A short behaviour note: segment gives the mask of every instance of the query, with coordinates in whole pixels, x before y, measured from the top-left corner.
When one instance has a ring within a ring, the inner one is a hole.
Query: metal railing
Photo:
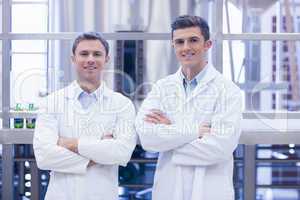
[[[297,162],[300,160],[286,160],[264,159],[256,159],[256,144],[300,144],[300,126],[297,121],[300,117],[300,112],[288,112],[283,112],[270,113],[266,112],[247,112],[243,113],[242,133],[239,144],[245,144],[244,163],[244,200],[254,200],[256,192],[256,167],[256,163],[261,162],[274,162],[278,163]],[[13,145],[18,144],[32,144],[33,133],[34,129],[0,129],[0,144],[4,144],[11,148],[4,148],[10,150],[10,152],[3,153],[2,160],[2,166],[5,167],[13,168],[13,161],[30,161],[32,164],[31,174],[32,178],[31,185],[31,199],[35,200],[39,199],[39,183],[38,179],[39,175],[39,171],[34,161],[34,158],[14,158],[13,149]],[[36,117],[36,113],[28,113],[10,112],[8,115],[9,118],[32,118]],[[13,170],[6,170],[11,174],[6,174],[5,178],[2,180],[2,184],[8,184],[13,182]],[[145,163],[155,163],[156,159],[138,159],[134,158],[130,162]],[[149,184],[133,184],[129,185],[124,185],[130,188],[146,188],[150,186]],[[259,187],[278,188],[286,188],[283,186],[269,186],[259,185]],[[294,186],[295,189],[300,189],[300,186]],[[8,191],[3,191],[3,196],[10,194],[4,194]],[[1,118],[3,117],[1,111],[0,113]],[[287,188],[291,188],[289,185]],[[11,193],[13,190],[9,190]]]

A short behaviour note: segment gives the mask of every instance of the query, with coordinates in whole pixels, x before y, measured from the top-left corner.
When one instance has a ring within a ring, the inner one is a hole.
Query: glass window
[[[246,101],[246,109],[257,110],[300,110],[300,98],[299,89],[300,85],[299,80],[300,72],[300,42],[296,41],[224,41],[223,56],[223,72],[226,77],[233,80],[244,90]]]
[[[266,188],[260,188],[256,190],[258,191],[257,192],[256,199],[259,200],[271,200],[276,199],[293,200],[297,200],[300,198],[299,193],[300,195],[300,190],[294,189],[284,189]]]
[[[185,14],[188,12],[196,13],[200,10],[207,13],[202,16],[208,20],[211,9],[211,3],[199,1],[176,1],[146,0],[142,1],[122,0],[123,1],[115,0],[106,0],[84,1],[65,0],[63,1],[49,1],[49,10],[50,16],[49,21],[52,21],[56,24],[50,24],[50,32],[59,32],[63,31],[78,32],[93,30],[104,32],[129,31],[161,32],[169,33],[171,29],[171,22],[175,16]],[[63,8],[59,6],[63,4]]]
[[[2,33],[2,22],[3,24],[2,15],[2,1],[0,1],[0,33]]]
[[[0,40],[0,78],[1,76],[0,86],[1,90],[0,88],[0,110],[2,110],[2,90],[3,92],[2,87],[2,40]],[[1,124],[2,121],[0,121],[1,126],[2,126],[2,122]]]
[[[238,200],[243,199],[243,195],[244,187],[243,189],[244,172],[243,167],[244,169],[243,160],[235,160],[234,167],[233,181],[235,192],[235,199]]]
[[[223,29],[224,33],[236,33],[249,32],[253,33],[255,32],[259,33],[300,32],[299,26],[300,20],[300,5],[298,0],[294,1],[281,1],[277,0],[275,1],[233,1],[236,3],[232,3],[232,1],[224,1],[224,22]],[[246,2],[245,6],[242,4]],[[228,3],[226,6],[226,2]]]
[[[48,28],[48,8],[47,4],[12,4],[12,32],[17,33],[32,33],[47,32]]]
[[[13,41],[12,42],[12,51],[13,53],[17,52],[19,53],[23,52],[32,53],[38,53],[38,52],[42,53],[46,53],[47,51],[47,41],[45,40],[15,40]]]
[[[29,54],[31,53],[23,54],[25,53],[16,54],[16,53],[12,55],[12,60],[11,83],[12,87],[11,94],[11,107],[14,107],[16,103],[20,103],[25,104],[32,103],[37,104],[41,95],[40,94],[46,90],[47,58],[45,54]]]
[[[20,3],[18,2],[23,3],[32,3],[30,2],[37,3],[41,3],[39,2],[44,3],[48,2],[48,0],[12,0],[13,3]]]

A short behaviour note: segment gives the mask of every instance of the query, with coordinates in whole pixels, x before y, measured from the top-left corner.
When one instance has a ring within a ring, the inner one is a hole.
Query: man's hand
[[[87,167],[90,167],[96,165],[96,163],[94,161],[90,160]]]
[[[114,138],[112,133],[107,133],[103,134],[104,135],[100,138],[103,140],[104,139],[113,139]]]
[[[58,145],[67,149],[75,153],[78,153],[78,139],[74,138],[59,137],[58,142],[57,140],[57,145]]]
[[[149,123],[157,124],[161,124],[170,125],[171,123],[171,121],[167,118],[163,112],[157,109],[151,109],[149,114],[146,114],[146,116],[144,120],[145,121]]]
[[[198,132],[199,134],[199,138],[201,138],[205,135],[207,135],[211,134],[211,125],[207,123],[203,123],[199,128]]]

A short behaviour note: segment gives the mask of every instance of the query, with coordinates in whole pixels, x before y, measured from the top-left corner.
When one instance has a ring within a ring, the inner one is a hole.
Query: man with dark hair
[[[106,55],[110,54],[109,53],[109,45],[107,41],[102,37],[100,33],[96,32],[85,32],[87,33],[83,33],[77,36],[73,43],[72,50],[73,55],[75,55],[75,52],[78,45],[82,40],[97,40],[101,42],[104,47]]]
[[[45,170],[50,170],[50,180],[45,199],[50,200],[118,200],[118,165],[126,166],[129,160],[136,143],[136,135],[134,129],[135,110],[131,101],[122,95],[109,89],[101,78],[103,74],[104,68],[109,59],[108,53],[109,49],[108,42],[98,33],[90,32],[81,34],[75,39],[72,50],[73,54],[71,57],[77,77],[70,85],[49,95],[41,105],[42,112],[38,115],[33,143],[34,151],[38,167]]]
[[[199,27],[200,30],[205,41],[208,41],[210,38],[210,34],[209,27],[206,21],[202,18],[198,16],[194,16],[182,15],[184,16],[180,16],[171,24],[172,32],[172,38],[173,40],[174,31],[178,29],[188,28],[193,27]]]
[[[158,81],[153,87],[141,106],[136,119],[136,129],[143,148],[150,151],[159,152],[159,156],[155,174],[152,196],[152,200],[163,200],[167,199],[178,200],[234,200],[233,182],[233,158],[232,153],[238,144],[240,133],[240,126],[242,106],[242,99],[240,89],[233,83],[222,76],[207,60],[207,53],[213,44],[209,37],[209,27],[206,21],[200,17],[184,15],[176,18],[172,25],[172,43],[177,58],[181,66],[176,73]]]

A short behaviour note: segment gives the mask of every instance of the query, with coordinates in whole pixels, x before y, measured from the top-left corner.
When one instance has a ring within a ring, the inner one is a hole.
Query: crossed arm
[[[78,149],[78,138],[71,138],[63,137],[59,137],[57,143],[57,145],[67,149],[77,154],[79,154]],[[107,133],[103,136],[102,135],[101,140],[111,139],[115,139],[114,138],[112,133]],[[92,160],[90,160],[87,166],[88,167],[92,166],[96,164],[97,163]]]
[[[242,104],[242,100],[240,90],[233,88],[221,90],[215,109],[212,114],[209,124],[195,124],[195,122],[190,121],[178,120],[174,123],[162,112],[163,108],[161,104],[161,98],[159,92],[153,90],[144,101],[140,109],[136,122],[136,128],[140,138],[142,146],[148,151],[162,152],[172,150],[172,162],[179,165],[197,165],[202,166],[211,165],[222,162],[231,158],[232,154],[238,143],[240,132],[240,127]]]
[[[209,124],[198,124],[193,121],[189,120],[183,116],[181,119],[179,115],[177,121],[173,121],[163,112],[164,108],[162,102],[164,99],[164,95],[160,93],[162,90],[159,85],[155,85],[152,90],[144,101],[140,107],[136,120],[135,124],[136,130],[140,137],[141,144],[145,150],[157,152],[162,152],[166,151],[173,150],[183,145],[191,142],[195,140],[203,137],[204,135],[209,134]]]
[[[59,127],[58,123],[59,119],[57,119],[55,114],[43,113],[38,116],[34,136],[33,144],[36,160],[39,168],[42,169],[66,173],[77,173],[81,174],[86,172],[87,168],[95,164],[96,163],[106,165],[121,165],[125,166],[129,160],[136,144],[136,135],[134,129],[134,123],[135,112],[133,104],[129,102],[121,112],[117,114],[118,118],[115,125],[114,134],[113,138],[111,133],[107,133],[104,137],[100,138],[91,137],[83,135],[78,138],[69,138],[60,136],[58,128]]]
[[[149,113],[145,115],[144,121],[150,123],[154,124],[158,124],[171,125],[172,123],[170,119],[160,110],[156,109],[151,109]],[[204,123],[200,125],[198,130],[199,138],[199,139],[203,137],[203,135],[209,134],[210,133],[210,129],[211,125],[207,123]]]

